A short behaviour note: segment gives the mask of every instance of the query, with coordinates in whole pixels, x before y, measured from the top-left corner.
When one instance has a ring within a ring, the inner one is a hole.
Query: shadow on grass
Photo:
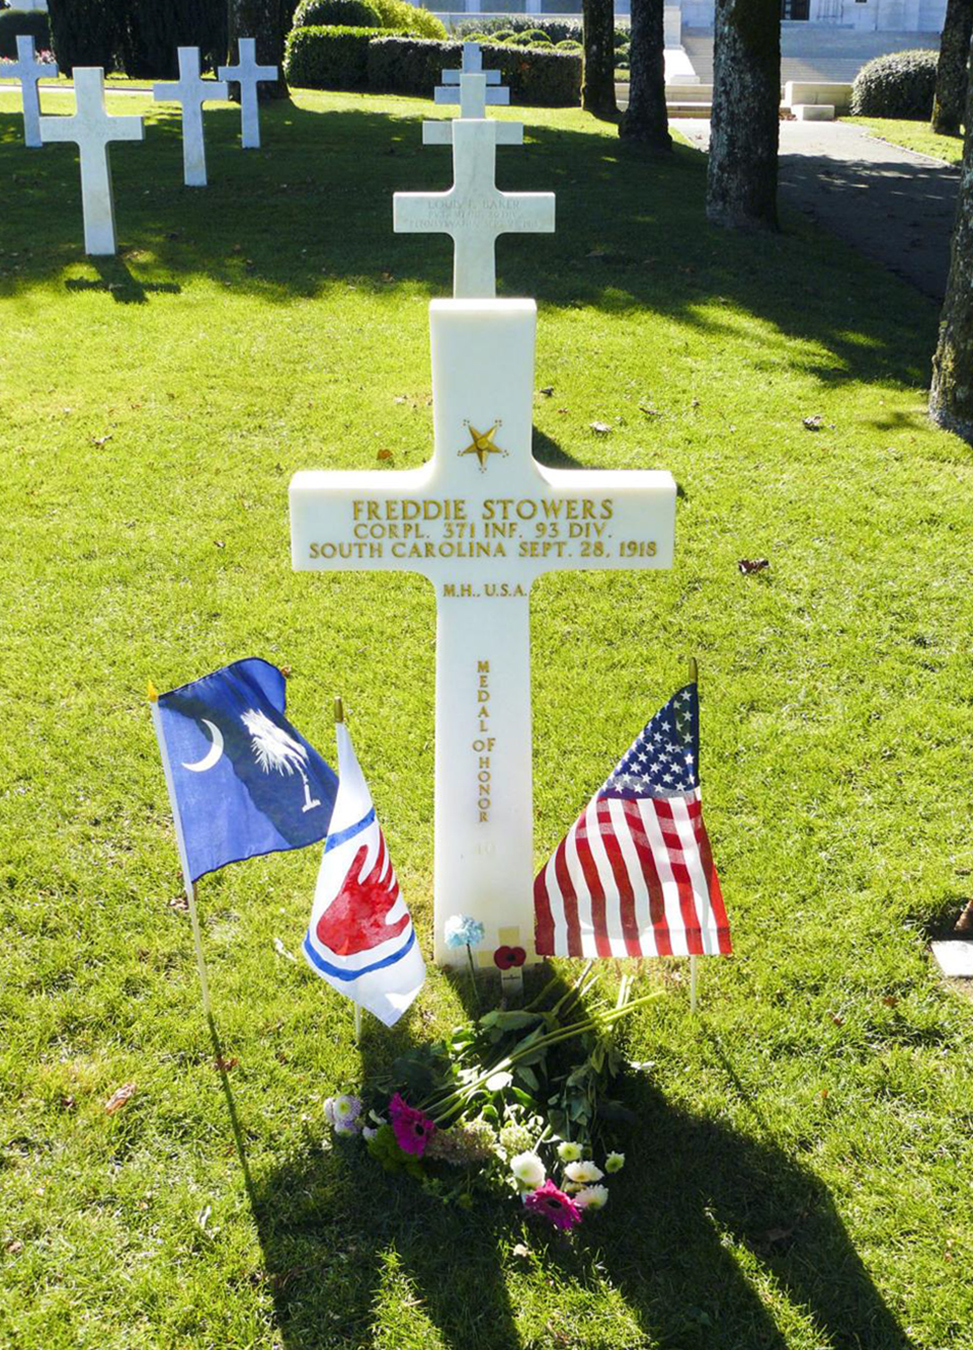
[[[614,135],[528,124],[529,144],[498,154],[498,183],[505,190],[555,190],[559,196],[557,236],[506,235],[497,242],[499,293],[536,296],[542,304],[620,314],[652,312],[719,340],[753,315],[774,331],[748,330],[755,365],[775,358],[780,339],[797,338],[817,349],[799,358],[822,381],[893,380],[912,386],[925,383],[936,330],[936,311],[907,292],[897,306],[897,283],[864,265],[853,250],[796,219],[791,232],[759,242],[709,226],[704,216],[705,163],[696,151],[680,146],[658,162],[627,154]],[[393,235],[391,195],[398,190],[445,190],[452,181],[449,151],[420,145],[419,103],[399,102],[394,113],[378,113],[366,99],[322,114],[287,103],[264,107],[264,148],[241,151],[237,111],[217,108],[206,114],[210,187],[183,187],[179,118],[164,112],[148,125],[145,144],[117,143],[111,148],[121,252],[130,280],[112,299],[141,299],[195,277],[275,303],[330,295],[350,284],[395,305],[403,283],[435,296],[448,290],[453,245],[445,235]],[[13,254],[0,254],[0,297],[42,284],[84,260],[76,154],[70,145],[29,152],[9,138],[16,116],[0,115],[0,169],[15,186],[5,209],[4,236]]]
[[[279,1333],[286,1350],[346,1350],[374,1343],[379,1323],[384,1344],[417,1344],[433,1330],[450,1350],[515,1350],[524,1345],[575,1343],[566,1328],[549,1341],[519,1331],[509,1291],[527,1276],[546,1291],[566,1285],[595,1304],[614,1288],[640,1332],[630,1348],[660,1344],[692,1350],[785,1350],[789,1337],[773,1316],[767,1286],[812,1324],[823,1343],[860,1350],[909,1350],[911,1344],[876,1289],[821,1181],[769,1138],[759,1118],[753,1135],[671,1104],[644,1074],[630,1071],[620,1084],[622,1100],[639,1121],[625,1139],[626,1171],[611,1184],[612,1206],[570,1245],[524,1222],[514,1203],[478,1200],[469,1211],[445,1207],[412,1182],[382,1174],[357,1140],[335,1140],[329,1148],[308,1131],[266,1174],[247,1180]],[[367,1019],[362,1053],[365,1081],[414,1043],[414,1017],[388,1033]],[[736,1092],[740,1082],[723,1050],[716,1056]],[[457,976],[456,987],[470,1011],[473,1000],[468,978]],[[238,1145],[242,1149],[229,1082],[223,1075]],[[483,1003],[494,1006],[495,982],[483,990]]]
[[[83,278],[68,278],[64,284],[69,292],[78,293],[101,291],[108,293],[117,304],[146,304],[151,294],[179,295],[183,289],[177,282],[143,282],[134,276],[123,260],[117,258],[94,258],[89,261],[99,275],[99,280]]]

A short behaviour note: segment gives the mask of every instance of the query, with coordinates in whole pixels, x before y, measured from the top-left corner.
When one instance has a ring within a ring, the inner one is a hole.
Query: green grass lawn
[[[961,162],[963,151],[963,138],[940,135],[930,131],[928,123],[899,119],[855,117],[843,117],[842,120],[860,125],[881,139],[925,155],[957,165]]]
[[[114,110],[147,112],[147,141],[113,150],[120,257],[94,262],[83,257],[77,169],[70,147],[22,148],[14,94],[0,92],[0,306],[0,472],[0,888],[5,957],[0,985],[0,1342],[17,1350],[354,1350],[670,1350],[969,1350],[973,1345],[971,1170],[972,1008],[933,975],[926,944],[971,894],[973,450],[928,425],[924,403],[938,314],[922,296],[799,218],[760,242],[706,226],[703,158],[681,145],[668,162],[643,161],[582,112],[525,112],[527,146],[498,153],[501,186],[558,191],[558,234],[499,241],[500,293],[538,297],[537,454],[561,466],[671,469],[681,487],[672,571],[550,575],[533,602],[536,852],[541,862],[644,721],[684,677],[689,652],[701,662],[705,812],[735,934],[736,956],[702,969],[700,1016],[690,1018],[684,965],[647,972],[667,993],[627,1029],[623,1096],[640,1116],[609,1208],[571,1250],[545,1239],[506,1206],[447,1212],[326,1140],[320,1101],[459,1017],[462,989],[434,971],[412,1014],[390,1035],[372,1021],[356,1049],[350,1007],[274,944],[297,952],[311,904],[318,849],[250,862],[201,881],[200,903],[214,1002],[253,1186],[246,1188],[199,998],[168,806],[145,698],[147,679],[166,689],[250,653],[290,666],[289,714],[329,759],[331,697],[341,692],[406,896],[428,948],[431,925],[434,599],[423,581],[403,575],[313,576],[289,571],[287,482],[302,467],[415,467],[432,450],[427,303],[450,286],[450,241],[391,233],[391,192],[448,185],[448,152],[420,146],[421,101],[307,94],[264,112],[264,150],[242,154],[235,110],[208,112],[210,189],[184,189],[174,112],[116,97]],[[138,1092],[112,1117],[103,1103],[129,1080]],[[744,578],[736,562],[761,555],[770,569]]]

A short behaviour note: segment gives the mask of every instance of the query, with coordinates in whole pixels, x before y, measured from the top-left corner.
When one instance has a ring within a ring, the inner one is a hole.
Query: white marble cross
[[[72,115],[40,117],[41,142],[75,142],[79,149],[85,249],[91,256],[108,256],[116,253],[116,244],[113,191],[108,146],[111,141],[141,141],[145,138],[141,116],[109,116],[105,106],[104,69],[75,67],[73,73],[76,97],[76,112]]]
[[[153,98],[157,101],[177,101],[181,106],[184,172],[184,181],[187,186],[206,186],[207,182],[202,107],[206,101],[228,100],[227,83],[202,79],[200,72],[200,53],[198,47],[178,47],[179,79],[177,83],[157,83],[153,85]]]
[[[552,570],[668,568],[673,558],[676,486],[668,471],[554,470],[542,466],[531,455],[536,307],[532,300],[435,300],[430,307],[435,452],[427,465],[408,471],[312,471],[296,473],[290,484],[292,566],[300,571],[410,570],[430,579],[437,596],[435,792],[435,950],[438,963],[463,963],[467,953],[445,947],[444,924],[452,914],[470,915],[484,923],[488,937],[476,958],[489,965],[498,946],[519,947],[534,961],[533,928],[532,766],[529,593],[534,579]],[[583,623],[585,592],[581,586],[575,596]],[[577,784],[578,800],[595,785]]]
[[[260,82],[277,81],[278,69],[276,65],[258,65],[256,58],[256,40],[252,38],[240,38],[238,44],[238,64],[234,66],[222,66],[217,70],[219,81],[240,83],[242,133],[241,142],[243,148],[259,148],[261,143],[257,86]]]
[[[38,149],[42,144],[39,121],[40,113],[38,82],[42,77],[56,77],[59,71],[56,63],[42,63],[36,60],[34,37],[20,34],[16,36],[17,61],[12,63],[0,63],[0,79],[20,79],[22,88],[25,146]]]
[[[393,201],[393,222],[396,233],[448,233],[454,240],[454,296],[458,298],[493,298],[496,292],[495,241],[500,234],[511,232],[553,232],[555,227],[555,198],[553,193],[504,193],[495,186],[497,122],[458,119],[452,123],[454,185],[444,193],[395,193]]]
[[[489,85],[499,86],[500,74],[498,70],[482,70],[482,56],[478,43],[463,43],[463,60],[462,69],[443,70],[443,84],[434,89],[434,99],[439,104],[460,104],[460,117],[464,119],[482,119],[486,117],[486,104],[509,105],[509,89],[504,87],[488,88]],[[453,121],[423,121],[423,144],[451,144]],[[497,144],[523,144],[523,123],[499,122],[497,126]]]

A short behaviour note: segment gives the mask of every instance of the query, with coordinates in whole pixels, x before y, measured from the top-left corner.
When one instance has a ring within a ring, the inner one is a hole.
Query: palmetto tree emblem
[[[301,811],[306,812],[322,804],[319,800],[312,799],[310,785],[306,770],[307,748],[270,720],[264,712],[257,710],[250,710],[242,715],[242,722],[251,736],[253,752],[257,763],[264,773],[274,772],[289,776],[297,772],[303,781],[305,801]]]

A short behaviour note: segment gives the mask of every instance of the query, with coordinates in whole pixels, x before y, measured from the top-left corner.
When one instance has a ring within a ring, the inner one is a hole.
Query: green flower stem
[[[496,1074],[504,1072],[541,1048],[546,1049],[590,1031],[606,1029],[637,1008],[661,997],[662,991],[654,991],[614,1009],[600,1013],[537,1038],[527,1037],[515,1050],[485,1070],[474,1080],[433,1099],[422,1107],[437,1123],[441,1123],[463,1108],[474,1095]]]
[[[466,947],[471,977],[472,988],[475,1004],[478,1009],[480,1005],[478,984],[477,986],[476,972],[471,945],[467,942]]]

